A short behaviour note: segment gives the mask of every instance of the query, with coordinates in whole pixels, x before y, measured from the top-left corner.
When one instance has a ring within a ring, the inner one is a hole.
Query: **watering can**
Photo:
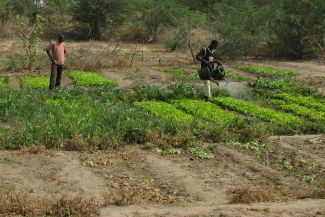
[[[223,79],[225,76],[225,70],[223,66],[222,65],[218,65],[216,69],[214,70],[211,69],[211,67],[207,67],[201,68],[198,72],[199,76],[201,80],[209,80],[214,81],[219,80],[223,80]]]

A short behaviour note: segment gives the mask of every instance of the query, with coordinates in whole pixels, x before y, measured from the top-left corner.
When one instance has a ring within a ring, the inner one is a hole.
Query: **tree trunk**
[[[100,24],[98,20],[95,20],[94,23],[92,31],[92,35],[93,39],[98,40],[102,39],[101,38],[101,33]]]

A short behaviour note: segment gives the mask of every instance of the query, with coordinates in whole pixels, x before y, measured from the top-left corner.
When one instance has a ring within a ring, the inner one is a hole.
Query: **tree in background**
[[[159,32],[162,27],[176,27],[179,23],[182,18],[189,14],[189,10],[184,6],[178,3],[174,0],[143,0],[137,7],[138,20],[137,24],[139,28],[143,30],[145,36],[144,40],[153,42],[157,41]]]
[[[27,58],[27,68],[29,72],[31,72],[37,53],[38,45],[40,41],[40,36],[42,33],[42,27],[41,18],[38,14],[32,24],[28,19],[27,21],[23,18],[19,16],[17,16],[18,28],[20,37],[23,43],[24,51]]]
[[[248,56],[248,50],[259,43],[265,41],[268,16],[268,9],[263,6],[259,6],[252,0],[227,0],[215,4],[212,15],[213,23],[211,27],[210,25],[211,30],[216,32],[220,38],[221,45],[219,49],[221,55],[230,57],[243,56]]]
[[[72,13],[75,20],[79,22],[82,27],[86,27],[91,38],[98,40],[102,39],[102,34],[103,30],[107,27],[112,27],[117,25],[121,23],[127,15],[127,5],[125,0],[98,0],[94,1],[90,0],[75,0],[74,3]]]
[[[279,9],[279,15],[273,24],[271,29],[273,34],[273,38],[271,41],[270,45],[274,50],[276,57],[288,57],[295,58],[314,57],[319,49],[324,49],[325,27],[325,0],[283,0],[281,1],[276,1],[272,7]]]

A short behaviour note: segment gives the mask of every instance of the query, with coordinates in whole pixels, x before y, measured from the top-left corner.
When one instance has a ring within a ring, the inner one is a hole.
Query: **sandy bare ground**
[[[98,201],[106,204],[101,210],[101,216],[109,217],[128,216],[187,216],[276,216],[325,216],[325,200],[314,200],[310,199],[298,200],[297,195],[307,186],[296,177],[262,164],[253,157],[222,145],[219,145],[216,150],[214,159],[202,160],[186,154],[178,156],[160,156],[142,149],[138,146],[128,146],[115,151],[87,153],[53,151],[37,154],[33,154],[27,151],[0,152],[0,186],[36,198],[51,198],[72,197],[79,195],[85,198],[94,198]],[[244,204],[229,204],[230,198],[228,191],[247,186],[255,188],[266,186],[274,186],[277,202],[270,203]],[[323,140],[324,136],[303,136],[271,138],[285,146],[289,146],[298,151],[302,150],[307,155],[314,156],[313,148],[303,148],[304,146],[313,145],[319,147],[316,157],[321,168],[325,166],[322,160],[325,153]]]

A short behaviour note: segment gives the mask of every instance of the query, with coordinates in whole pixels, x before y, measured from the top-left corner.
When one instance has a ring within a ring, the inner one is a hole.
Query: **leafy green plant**
[[[190,113],[200,117],[207,120],[212,121],[223,126],[229,125],[234,120],[239,117],[238,116],[231,112],[226,111],[215,105],[211,103],[199,100],[183,99],[181,100],[173,100],[172,103]]]
[[[18,91],[9,90],[0,92],[1,104],[0,108],[1,118],[5,121],[20,122],[19,126],[1,134],[0,138],[0,148],[14,148],[36,144],[42,144],[49,148],[58,148],[68,140],[72,140],[74,135],[78,134],[83,141],[91,148],[105,149],[111,145],[111,142],[118,143],[122,142],[133,143],[142,143],[146,141],[146,130],[154,130],[163,129],[161,122],[153,115],[138,108],[132,106],[119,100],[118,92],[114,92],[111,87],[102,88],[90,88],[86,90],[79,88],[62,88],[59,95],[48,94],[47,92],[30,89],[22,89]]]
[[[7,78],[5,77],[0,77],[0,89],[7,87]]]
[[[170,155],[180,155],[182,153],[182,149],[178,148],[170,148],[166,150],[164,150],[160,148],[155,148],[151,150],[156,154],[163,155],[161,156]]]
[[[22,88],[26,88],[41,89],[47,89],[49,86],[50,79],[49,76],[25,76],[21,78],[20,84]]]
[[[313,109],[307,108],[306,107],[295,104],[282,104],[278,107],[285,111],[292,112],[297,115],[305,117],[313,121],[315,121],[324,124],[325,122],[325,112],[321,112]]]
[[[256,73],[262,76],[276,78],[288,78],[292,77],[296,75],[296,72],[295,72],[288,70],[283,70],[275,69],[271,67],[259,66],[239,66],[240,69],[243,70],[251,72]]]
[[[296,82],[288,80],[278,80],[260,79],[256,79],[249,84],[256,89],[260,89],[262,92],[265,91],[284,92],[288,92],[299,93],[305,95],[315,95],[317,92],[317,90],[306,87]]]
[[[181,83],[172,83],[165,88],[159,86],[142,84],[138,85],[133,88],[134,92],[129,95],[129,101],[148,101],[152,100],[163,101],[167,101],[171,99],[186,98],[202,98],[204,95],[203,90],[193,85],[188,84],[183,82]],[[213,89],[213,96],[228,96],[225,90],[218,89]]]
[[[170,92],[167,92],[169,91],[158,86],[151,85],[145,84],[140,84],[133,87],[133,89],[134,93],[130,96],[130,100],[133,101],[148,101],[153,100],[166,101],[170,96]]]
[[[250,79],[246,76],[233,71],[226,71],[226,75],[225,78],[228,79],[236,81],[246,81]]]
[[[323,102],[317,99],[310,97],[301,96],[297,95],[294,95],[286,93],[280,93],[273,96],[277,99],[280,99],[285,101],[289,103],[292,103],[304,106],[305,107],[314,109],[319,110],[323,112],[325,112],[325,102]]]
[[[94,72],[73,71],[72,71],[68,73],[69,77],[79,86],[103,86],[116,85],[118,84],[114,81],[106,78]]]
[[[144,102],[139,102],[133,103],[137,106],[149,111],[157,116],[163,120],[168,122],[172,122],[176,124],[180,123],[181,124],[189,124],[193,122],[193,118],[189,115],[176,108],[169,104],[164,102],[150,101],[142,101]]]
[[[214,158],[214,156],[211,152],[210,154],[209,152],[206,148],[202,147],[192,147],[187,151],[193,155],[199,158],[204,159],[210,159]]]
[[[192,80],[198,80],[199,78],[198,73],[194,73],[186,71],[184,68],[176,67],[165,67],[163,68],[161,67],[156,69],[159,71],[169,73],[173,75],[175,77],[172,79],[177,80],[189,81]]]
[[[240,100],[229,97],[220,97],[216,98],[213,98],[213,101],[218,104],[226,108],[241,112],[242,113],[249,116],[256,117],[263,120],[281,125],[294,125],[303,123],[303,121],[299,118],[287,113],[279,112],[276,111],[272,109],[263,107],[247,102],[243,100]]]

